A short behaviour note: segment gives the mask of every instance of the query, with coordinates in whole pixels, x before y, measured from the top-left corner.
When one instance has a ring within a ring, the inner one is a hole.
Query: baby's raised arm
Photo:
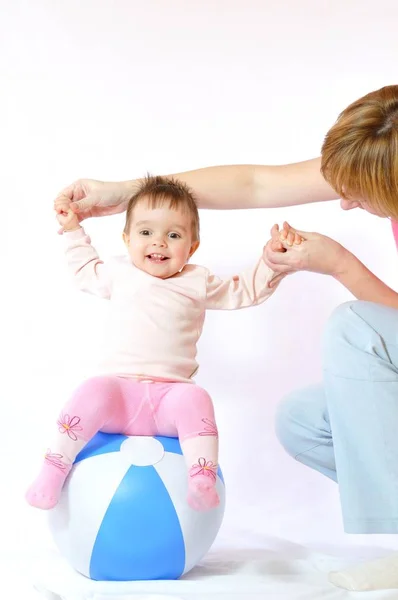
[[[105,264],[100,259],[96,249],[92,246],[90,237],[86,233],[80,225],[78,218],[70,209],[70,201],[66,198],[60,198],[56,202],[54,207],[57,213],[57,219],[63,230],[63,237],[66,247],[66,255],[68,267],[78,288],[83,291],[93,294],[100,297],[109,299],[111,295],[111,279],[109,271]]]

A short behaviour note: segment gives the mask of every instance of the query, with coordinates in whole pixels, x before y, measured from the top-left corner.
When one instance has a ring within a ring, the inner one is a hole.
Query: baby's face
[[[165,279],[178,273],[186,264],[197,248],[199,243],[192,240],[191,218],[188,213],[172,209],[166,204],[152,209],[144,198],[134,207],[129,234],[123,235],[131,260],[135,266],[153,276]]]

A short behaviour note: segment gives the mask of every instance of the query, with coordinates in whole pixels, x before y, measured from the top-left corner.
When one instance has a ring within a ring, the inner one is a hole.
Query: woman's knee
[[[324,334],[323,343],[323,357],[325,369],[341,376],[352,376],[352,367],[359,364],[360,357],[368,358],[369,353],[379,354],[384,352],[387,345],[394,349],[398,343],[398,310],[375,303],[362,301],[352,301],[339,306],[334,310],[327,323]],[[373,348],[380,347],[380,352],[374,353]]]
[[[328,320],[325,331],[325,337],[326,341],[343,335],[346,339],[353,333],[372,330],[379,331],[382,335],[386,332],[384,330],[398,327],[398,310],[393,308],[371,302],[357,300],[344,303],[335,308]]]
[[[325,330],[325,338],[333,337],[337,335],[340,335],[347,330],[347,325],[357,318],[356,312],[353,310],[356,305],[362,303],[359,301],[349,301],[337,306],[333,311],[328,319]]]

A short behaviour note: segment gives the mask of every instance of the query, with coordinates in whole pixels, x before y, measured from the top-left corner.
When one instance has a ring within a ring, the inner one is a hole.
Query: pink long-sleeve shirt
[[[157,278],[135,267],[128,256],[114,258],[104,265],[87,234],[81,229],[65,233],[67,262],[79,289],[110,301],[110,320],[106,345],[106,355],[101,367],[101,372],[126,377],[179,382],[191,382],[199,367],[196,361],[197,343],[202,331],[206,309],[238,309],[261,304],[275,291],[267,285],[275,274],[260,258],[254,267],[230,278],[223,280],[212,274],[205,267],[188,264],[178,274],[166,279]]]

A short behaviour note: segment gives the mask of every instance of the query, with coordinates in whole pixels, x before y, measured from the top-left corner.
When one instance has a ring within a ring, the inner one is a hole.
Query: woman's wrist
[[[131,197],[138,189],[138,188],[142,181],[142,178],[136,178],[138,179],[129,180],[120,182],[121,189],[123,200],[124,198],[127,202]]]
[[[334,278],[348,289],[352,294],[358,298],[362,298],[362,294],[364,289],[366,290],[367,284],[369,277],[375,277],[361,261],[356,256],[346,249],[344,247],[344,256],[341,261],[338,271],[334,274]]]
[[[139,186],[143,179],[132,179],[134,180],[129,180],[118,182],[119,189],[120,195],[120,200],[119,207],[123,209],[119,212],[124,212],[127,208],[129,202],[131,198],[138,190]]]
[[[335,279],[343,283],[343,280],[347,278],[353,270],[355,271],[359,264],[361,264],[357,257],[348,250],[343,246],[339,244],[339,249],[336,255],[336,263],[334,268],[331,274]]]

